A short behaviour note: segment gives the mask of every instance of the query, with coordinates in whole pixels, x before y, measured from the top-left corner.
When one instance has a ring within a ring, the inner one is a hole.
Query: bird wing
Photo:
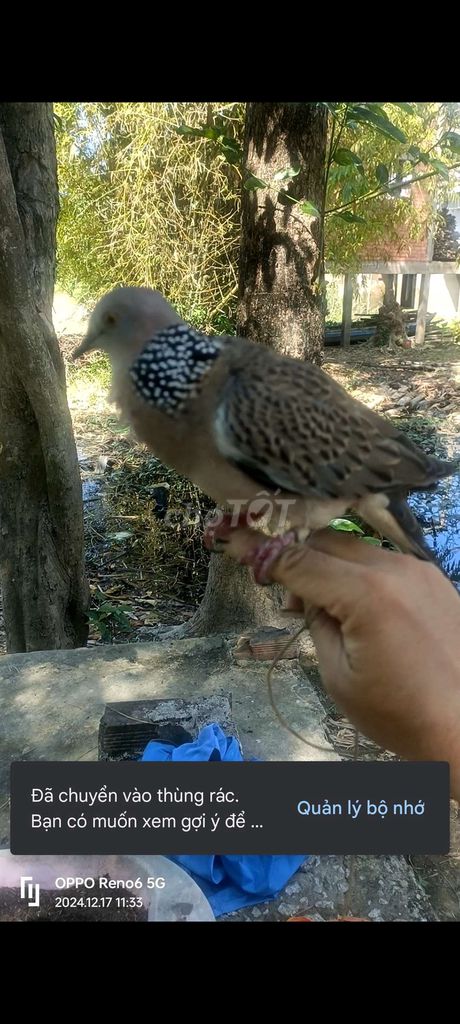
[[[249,345],[244,354],[234,360],[221,394],[214,420],[214,433],[218,449],[228,460],[264,486],[313,497],[341,497],[358,498],[370,492],[416,489],[432,486],[438,478],[452,472],[454,467],[449,463],[427,456],[388,423],[354,399],[339,385],[320,369],[310,364],[280,356],[261,347]]]

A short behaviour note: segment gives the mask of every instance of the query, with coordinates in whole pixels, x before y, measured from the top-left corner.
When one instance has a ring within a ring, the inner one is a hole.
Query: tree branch
[[[435,176],[439,175],[439,171],[433,170],[422,175],[393,184],[393,186],[387,185],[383,188],[376,190],[372,190],[359,196],[347,203],[329,209],[324,212],[328,215],[343,210],[358,203],[366,199],[375,198],[386,195],[394,188],[402,189],[408,187],[414,183]],[[453,170],[460,167],[460,163],[449,166],[449,170]]]

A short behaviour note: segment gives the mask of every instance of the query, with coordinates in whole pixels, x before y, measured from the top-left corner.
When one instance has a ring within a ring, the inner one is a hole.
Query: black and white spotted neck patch
[[[130,369],[130,375],[136,390],[147,403],[170,415],[178,414],[189,399],[196,396],[201,382],[221,352],[222,339],[209,337],[196,331],[185,324],[178,324],[161,331],[147,344]]]

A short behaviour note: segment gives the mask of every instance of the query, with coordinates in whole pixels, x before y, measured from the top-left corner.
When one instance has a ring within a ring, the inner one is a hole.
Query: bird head
[[[74,351],[72,356],[74,360],[91,351],[100,350],[106,352],[114,361],[122,354],[131,354],[133,359],[144,346],[158,331],[183,322],[175,310],[159,292],[148,288],[120,287],[103,296],[97,303],[91,314],[86,335],[81,344]]]

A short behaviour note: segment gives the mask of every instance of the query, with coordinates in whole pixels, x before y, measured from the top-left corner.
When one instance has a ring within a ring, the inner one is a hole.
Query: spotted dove
[[[190,479],[219,505],[245,513],[263,494],[275,502],[275,510],[288,509],[288,525],[302,541],[309,533],[352,510],[400,549],[423,558],[433,557],[420,527],[405,501],[408,491],[431,489],[439,479],[455,472],[457,465],[425,454],[391,424],[351,396],[323,370],[311,364],[281,355],[248,339],[204,335],[186,324],[161,294],[150,289],[122,287],[107,294],[95,305],[85,338],[73,358],[97,348],[108,353],[112,368],[112,398],[136,435],[164,463]]]

